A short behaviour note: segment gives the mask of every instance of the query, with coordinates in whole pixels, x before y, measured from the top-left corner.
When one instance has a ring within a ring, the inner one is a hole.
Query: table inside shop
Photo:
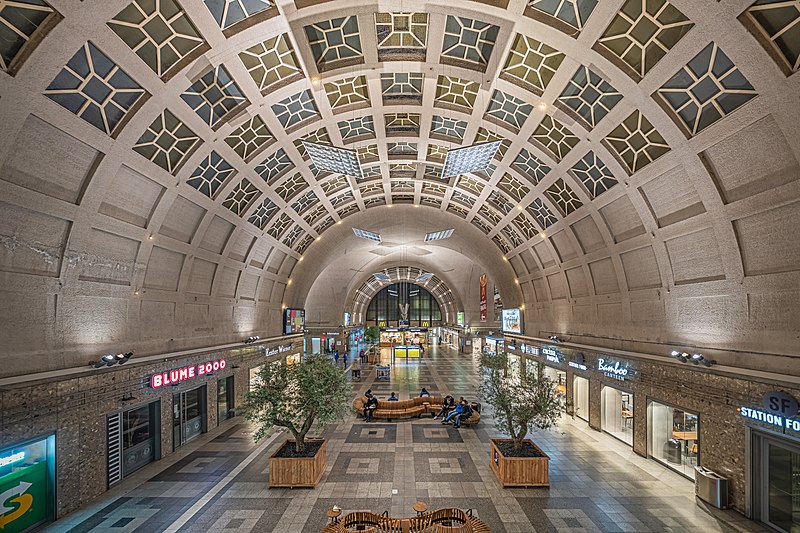
[[[623,424],[626,428],[628,425],[629,421],[633,419],[633,413],[629,410],[624,410],[621,412],[621,416],[623,419]]]
[[[672,436],[675,439],[680,441],[682,449],[681,452],[683,456],[688,456],[689,450],[689,442],[696,441],[698,437],[697,431],[673,431]]]

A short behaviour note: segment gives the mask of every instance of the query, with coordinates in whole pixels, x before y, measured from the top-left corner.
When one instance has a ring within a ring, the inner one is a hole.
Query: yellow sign
[[[384,321],[379,321],[378,324],[379,327],[386,327],[386,322]]]
[[[429,323],[428,321],[424,321],[423,320],[421,328],[422,327],[429,327]]]

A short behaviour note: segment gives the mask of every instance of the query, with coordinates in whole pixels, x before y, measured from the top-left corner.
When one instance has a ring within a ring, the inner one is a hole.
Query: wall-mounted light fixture
[[[565,342],[564,339],[556,335],[552,335],[548,337],[549,339],[550,340],[555,343],[560,343]]]
[[[677,359],[683,363],[691,363],[695,365],[703,365],[707,367],[717,364],[715,360],[708,359],[702,354],[698,353],[690,354],[687,352],[680,352],[676,350],[671,351],[671,356]]]
[[[95,368],[100,368],[104,366],[112,367],[116,364],[125,364],[133,355],[133,351],[125,353],[107,354],[102,356],[99,360],[88,363]]]
[[[243,340],[243,343],[247,344],[251,344],[256,342],[256,341],[260,340],[260,336],[251,336]]]
[[[132,401],[136,399],[133,395],[132,393],[125,393],[121,399],[119,399],[123,402]]]

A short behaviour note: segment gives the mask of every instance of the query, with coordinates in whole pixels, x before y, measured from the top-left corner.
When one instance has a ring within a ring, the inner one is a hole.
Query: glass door
[[[202,387],[173,395],[173,443],[175,449],[197,437],[202,433],[206,431],[206,385]]]
[[[762,520],[779,530],[788,533],[800,533],[800,448],[765,438],[765,447],[762,458],[765,463],[762,471],[767,474],[766,490],[762,497]]]

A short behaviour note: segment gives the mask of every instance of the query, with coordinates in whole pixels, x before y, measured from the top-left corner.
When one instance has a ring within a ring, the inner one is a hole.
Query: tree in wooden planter
[[[314,423],[321,430],[331,423],[344,419],[349,412],[352,389],[343,369],[338,368],[331,359],[319,355],[306,356],[300,363],[273,362],[263,365],[253,388],[247,395],[243,408],[245,418],[255,423],[257,427],[255,438],[258,442],[272,426],[286,427],[295,439],[286,442],[270,459],[270,486],[316,486],[326,466],[326,442],[321,439],[307,439],[306,436]]]
[[[521,371],[517,374],[509,372],[509,358],[507,353],[490,354],[482,353],[481,368],[483,376],[481,391],[484,401],[493,407],[495,426],[497,430],[509,435],[510,439],[491,439],[491,467],[503,486],[549,486],[548,456],[526,436],[532,431],[552,429],[565,410],[566,405],[563,399],[556,391],[556,383],[544,375],[538,367],[532,372]]]

